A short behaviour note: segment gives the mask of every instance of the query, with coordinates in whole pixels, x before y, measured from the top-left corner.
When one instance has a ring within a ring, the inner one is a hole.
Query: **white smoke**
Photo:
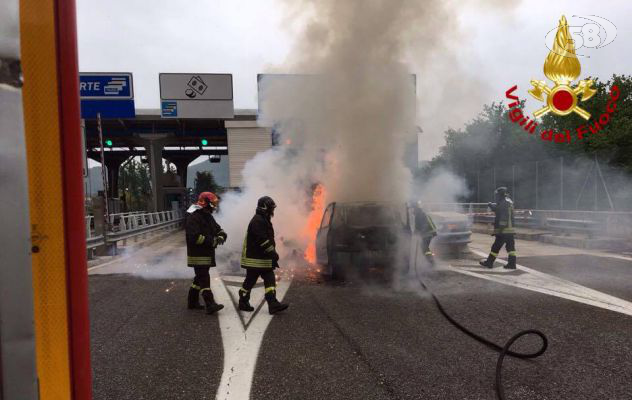
[[[18,59],[20,51],[19,26],[19,0],[4,0],[2,3],[2,11],[0,14],[0,57],[14,59]]]
[[[260,82],[259,124],[275,128],[280,145],[251,159],[243,170],[243,192],[224,195],[217,219],[229,235],[227,243],[218,249],[219,265],[236,264],[248,223],[255,211],[258,197],[270,195],[278,205],[273,223],[281,256],[285,258],[291,250],[304,251],[310,239],[305,229],[314,185],[320,182],[325,188],[327,202],[365,200],[404,202],[417,195],[426,200],[453,201],[464,189],[462,182],[447,172],[433,178],[427,184],[413,190],[411,171],[403,163],[406,147],[417,134],[417,124],[429,132],[420,138],[434,146],[443,133],[431,128],[466,109],[481,109],[478,99],[462,95],[476,93],[481,82],[469,78],[458,59],[454,45],[460,40],[455,3],[437,0],[344,0],[300,0],[287,3],[287,20],[296,32],[296,44],[286,63],[273,71],[289,75],[272,75]]]
[[[443,76],[464,77],[450,44],[459,40],[458,24],[453,10],[440,1],[386,0],[360,1],[304,0],[288,2],[288,20],[298,32],[296,45],[284,67],[274,69],[289,75],[269,75],[260,82],[259,123],[274,128],[279,137],[280,146],[251,160],[243,172],[244,192],[225,196],[219,220],[232,238],[222,252],[239,252],[248,221],[254,212],[257,198],[264,195],[272,196],[279,206],[274,222],[278,237],[294,240],[291,247],[305,249],[308,239],[304,231],[314,183],[323,183],[327,202],[365,200],[405,202],[415,195],[427,200],[452,201],[465,191],[463,182],[446,171],[413,192],[411,172],[403,164],[405,147],[417,133],[417,108],[436,110],[440,107],[442,91],[436,90],[438,97],[419,96],[421,103],[416,105],[416,76],[422,86],[421,92],[426,94],[424,87],[443,69]],[[457,84],[472,90],[478,81],[445,82],[447,94]],[[441,116],[434,110],[434,120]]]
[[[450,171],[443,168],[438,168],[432,172],[432,174],[425,179],[423,183],[415,186],[414,191],[414,198],[424,204],[452,203],[457,201],[459,197],[462,197],[468,193],[465,179],[456,175]]]
[[[305,232],[305,217],[310,210],[311,188],[313,181],[312,171],[305,169],[296,155],[292,155],[290,149],[283,147],[279,147],[259,154],[247,163],[243,172],[244,191],[240,193],[228,193],[222,199],[217,220],[228,235],[227,243],[217,249],[218,257],[223,261],[230,259],[235,260],[234,256],[240,253],[248,224],[255,212],[258,198],[265,195],[272,197],[278,205],[273,222],[275,228],[277,246],[282,254],[286,256],[291,249],[304,249],[308,241],[308,237]]]

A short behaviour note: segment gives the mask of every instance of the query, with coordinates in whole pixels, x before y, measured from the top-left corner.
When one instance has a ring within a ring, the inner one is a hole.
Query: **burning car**
[[[355,272],[361,274],[373,267],[384,268],[390,268],[401,263],[406,263],[410,237],[408,213],[404,204],[400,206],[388,203],[370,202],[335,202],[329,204],[325,210],[316,237],[316,262],[323,267],[323,273],[338,279],[343,278],[349,273]]]

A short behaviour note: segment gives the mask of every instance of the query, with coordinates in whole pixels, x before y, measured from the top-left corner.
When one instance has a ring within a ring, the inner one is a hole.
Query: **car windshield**
[[[346,221],[347,225],[357,227],[384,226],[391,226],[400,224],[401,220],[397,211],[392,207],[388,207],[377,205],[366,205],[368,206],[352,207],[346,208]]]

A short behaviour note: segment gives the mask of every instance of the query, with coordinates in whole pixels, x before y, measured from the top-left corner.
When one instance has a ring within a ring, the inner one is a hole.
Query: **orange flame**
[[[308,237],[309,243],[305,251],[304,257],[308,262],[312,264],[316,262],[316,248],[315,244],[317,232],[319,228],[325,205],[325,187],[319,183],[314,189],[312,196],[312,209],[308,217],[304,230],[304,234]]]

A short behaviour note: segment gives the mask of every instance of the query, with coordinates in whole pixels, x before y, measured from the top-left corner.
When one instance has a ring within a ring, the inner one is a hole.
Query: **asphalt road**
[[[253,399],[493,399],[496,353],[463,334],[443,318],[426,292],[421,287],[415,274],[404,275],[394,282],[377,279],[369,283],[349,282],[342,284],[323,281],[314,269],[295,268],[294,278],[284,300],[292,304],[287,313],[274,317],[264,334],[250,392]],[[549,348],[543,356],[531,361],[506,359],[503,374],[508,399],[632,399],[632,317],[613,311],[460,273],[446,266],[458,264],[459,268],[475,267],[477,255],[440,262],[445,268],[429,269],[419,266],[420,278],[436,294],[453,317],[472,330],[500,344],[521,329],[538,328],[549,337]],[[184,309],[188,281],[180,278],[146,280],[137,276],[121,274],[123,267],[90,277],[92,351],[95,399],[213,399],[223,372],[223,349],[218,317]],[[534,251],[518,263],[625,300],[632,300],[632,261],[563,251],[538,257]],[[181,243],[156,245],[155,262],[163,251],[168,258]],[[540,347],[537,338],[524,338],[515,348],[525,351]]]
[[[91,346],[93,370],[93,396],[95,400],[106,399],[214,399],[215,392],[210,388],[217,387],[221,378],[223,353],[217,318],[207,317],[200,311],[186,310],[186,294],[191,282],[180,279],[145,279],[125,274],[90,275],[89,287],[91,326]]]

